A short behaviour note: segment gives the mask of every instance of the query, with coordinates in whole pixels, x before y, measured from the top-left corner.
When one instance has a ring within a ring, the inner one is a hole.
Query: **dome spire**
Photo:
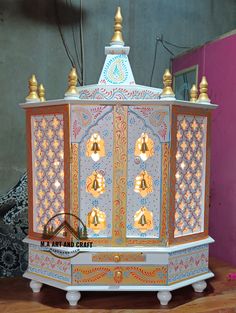
[[[123,19],[121,13],[121,9],[118,5],[114,19],[115,23],[114,24],[114,33],[111,40],[111,45],[124,45],[124,42],[122,34],[122,23]]]

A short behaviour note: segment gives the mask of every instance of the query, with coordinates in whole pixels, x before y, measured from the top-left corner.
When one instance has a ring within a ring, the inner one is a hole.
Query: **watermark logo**
[[[44,226],[41,243],[41,247],[48,251],[54,256],[64,259],[70,259],[76,256],[81,252],[80,248],[92,248],[93,243],[88,238],[87,232],[87,228],[84,222],[80,218],[73,214],[69,213],[59,213],[50,218]],[[69,249],[60,249],[63,247],[67,247]]]

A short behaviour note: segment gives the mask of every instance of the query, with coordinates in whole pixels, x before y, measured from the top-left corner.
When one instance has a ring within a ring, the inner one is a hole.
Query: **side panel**
[[[210,112],[205,109],[196,109],[180,107],[173,107],[172,118],[171,160],[171,165],[170,210],[170,243],[174,244],[186,242],[205,238],[208,234],[208,207],[209,185],[209,176],[210,124]]]
[[[87,229],[88,237],[92,239],[95,244],[106,244],[111,242],[112,234],[112,229],[113,181],[113,108],[110,106],[84,105],[75,105],[71,107],[71,141],[72,163],[72,213],[80,218],[83,223],[87,225],[87,217],[94,207],[106,214],[106,227],[97,233],[88,227]],[[94,161],[92,157],[88,156],[88,148],[87,144],[94,134],[98,134],[104,143],[105,155],[101,156],[99,160]],[[95,195],[89,191],[89,184],[92,185],[93,173],[99,173],[105,178],[105,191],[99,195]]]
[[[151,245],[160,243],[165,245],[166,239],[166,223],[168,195],[168,174],[169,152],[169,107],[155,105],[150,106],[133,106],[128,108],[128,135],[127,166],[127,205],[126,236],[128,245],[139,244],[144,244]],[[137,141],[141,138],[142,134],[147,134],[149,139],[153,141],[153,155],[144,161],[140,156],[135,155],[135,149]],[[134,218],[143,206],[153,215],[153,227],[144,232],[140,231],[134,223]],[[137,191],[137,177],[140,177],[144,171],[147,173],[152,183],[152,191],[145,195]]]
[[[51,107],[27,109],[27,123],[28,167],[28,184],[29,206],[29,238],[34,239],[41,239],[44,228],[48,221],[57,214],[69,212],[70,201],[69,190],[70,173],[69,134],[69,111],[68,104],[56,107]],[[65,215],[60,215],[53,219],[50,226],[56,229],[65,219]]]
[[[41,250],[38,246],[33,245],[29,245],[29,257],[28,272],[38,275],[42,277],[49,278],[53,280],[69,284],[71,283],[71,263],[70,259],[64,259],[54,256],[49,252]]]
[[[189,279],[208,272],[209,271],[208,266],[208,256],[209,252],[208,245],[202,245],[196,247],[190,248],[180,251],[170,253],[169,257],[168,274],[168,284],[172,284],[177,283],[184,280]]]

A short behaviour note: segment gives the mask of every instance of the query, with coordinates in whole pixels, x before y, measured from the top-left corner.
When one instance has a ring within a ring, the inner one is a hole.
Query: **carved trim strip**
[[[72,203],[71,209],[73,215],[79,216],[79,170],[78,166],[79,154],[79,147],[78,143],[72,143],[71,146],[71,179],[72,177],[71,186],[71,205]],[[74,229],[78,229],[78,220],[72,217],[72,222],[71,220]]]
[[[120,260],[118,262],[143,262],[144,262],[146,258],[142,253],[102,253],[92,254],[92,261],[95,262],[116,262],[118,261],[115,261],[116,257]]]
[[[161,213],[162,218],[161,223],[161,231],[160,235],[161,239],[165,244],[166,242],[166,238],[167,232],[166,234],[167,226],[167,213],[168,193],[168,184],[169,164],[169,144],[165,142],[162,146],[162,205],[161,209],[162,215]]]
[[[127,169],[127,114],[128,110],[127,107],[116,106],[114,109],[114,115],[113,119],[114,127],[114,137],[113,160],[113,224],[112,239],[113,245],[125,246],[126,230],[126,197],[127,189],[126,191]]]

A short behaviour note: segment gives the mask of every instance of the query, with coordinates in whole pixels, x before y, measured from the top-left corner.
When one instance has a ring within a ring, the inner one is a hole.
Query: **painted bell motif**
[[[147,207],[142,207],[135,213],[134,218],[134,227],[138,229],[143,233],[149,230],[152,230],[153,228],[153,213],[146,208]]]
[[[135,178],[135,182],[134,184],[135,186],[134,191],[138,193],[143,197],[145,197],[150,193],[153,191],[153,187],[152,178],[147,172],[148,171],[143,171]]]
[[[95,171],[91,174],[93,175],[88,176],[86,182],[86,191],[90,193],[95,197],[97,198],[98,197],[105,192],[105,179],[103,175],[102,174]]]
[[[86,149],[86,156],[90,157],[94,160],[93,161],[97,162],[100,158],[105,156],[105,146],[104,141],[100,136],[98,133],[94,133],[87,142]]]
[[[87,227],[93,230],[94,233],[98,233],[102,230],[106,229],[106,216],[105,212],[101,211],[99,208],[95,208],[95,207],[88,213],[87,218]]]
[[[142,161],[146,161],[148,158],[153,156],[154,154],[154,144],[152,139],[150,138],[149,137],[147,133],[143,133],[142,132],[141,137],[138,138],[135,145],[135,156],[139,156],[142,160]]]

